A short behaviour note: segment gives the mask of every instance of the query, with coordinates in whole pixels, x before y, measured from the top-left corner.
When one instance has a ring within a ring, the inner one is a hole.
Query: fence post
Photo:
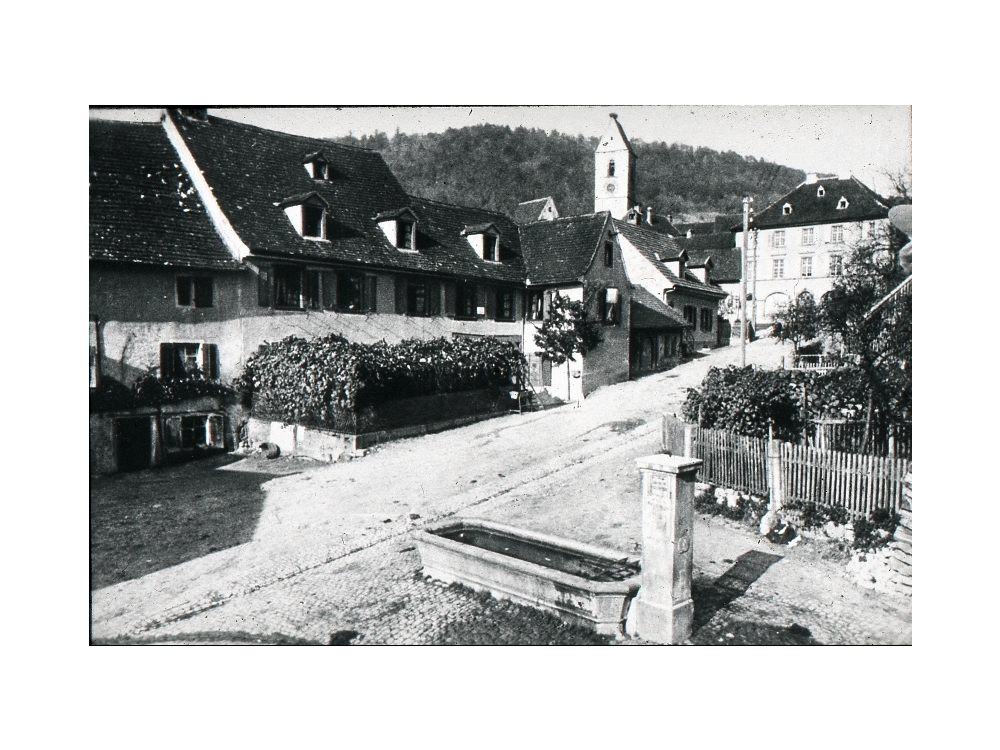
[[[769,495],[768,511],[761,520],[760,533],[765,536],[778,526],[784,499],[781,474],[781,443],[773,439],[773,430],[771,430],[768,441],[766,461],[767,469],[767,480]]]
[[[693,432],[694,426],[690,424],[685,423],[684,428],[684,441],[683,456],[689,458],[693,457]]]

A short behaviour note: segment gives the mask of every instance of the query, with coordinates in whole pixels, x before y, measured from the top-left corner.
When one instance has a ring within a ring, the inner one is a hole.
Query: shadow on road
[[[724,573],[710,584],[692,582],[692,596],[694,603],[694,614],[693,631],[697,631],[707,624],[719,610],[746,593],[750,586],[766,572],[770,566],[782,559],[782,556],[767,553],[756,550],[750,550],[739,557],[735,563]]]
[[[91,479],[90,488],[90,536],[91,590],[138,578],[155,571],[251,541],[264,506],[265,494],[261,485],[275,477],[301,472],[306,467],[300,462],[289,459],[270,461],[242,457],[228,454],[166,467]]]

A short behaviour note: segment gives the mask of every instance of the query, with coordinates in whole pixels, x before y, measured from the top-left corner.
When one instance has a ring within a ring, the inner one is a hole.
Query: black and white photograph
[[[90,106],[89,111],[89,644],[94,645],[617,645],[913,645],[912,107],[908,105],[460,105],[445,106]]]

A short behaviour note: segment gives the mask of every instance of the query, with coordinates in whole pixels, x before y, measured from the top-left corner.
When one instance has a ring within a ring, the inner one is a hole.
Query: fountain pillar
[[[650,641],[668,644],[681,644],[691,636],[693,617],[692,587],[694,497],[696,474],[702,460],[661,454],[638,458],[637,464],[642,476],[642,584],[633,606],[631,633]]]

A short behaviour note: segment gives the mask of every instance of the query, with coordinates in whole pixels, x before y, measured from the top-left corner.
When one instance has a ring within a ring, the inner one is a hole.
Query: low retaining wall
[[[247,437],[252,446],[266,441],[276,444],[284,455],[297,455],[325,461],[335,461],[340,457],[379,443],[447,430],[506,413],[518,403],[507,392],[493,389],[398,400],[363,409],[354,421],[341,414],[335,422],[335,427],[291,424],[269,419],[265,415],[252,417],[247,427]],[[351,422],[357,425],[356,432]]]

